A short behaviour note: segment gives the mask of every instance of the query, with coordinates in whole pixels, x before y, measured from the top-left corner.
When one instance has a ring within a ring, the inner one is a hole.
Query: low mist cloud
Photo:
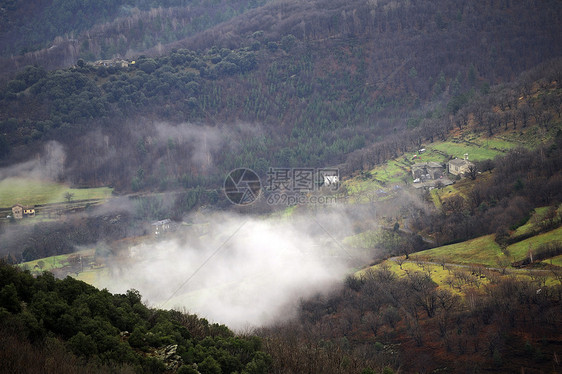
[[[0,181],[7,178],[12,178],[23,177],[33,179],[45,179],[53,181],[57,181],[63,174],[66,155],[63,146],[59,143],[55,141],[49,141],[44,146],[43,150],[37,153],[34,158],[28,161],[0,169]]]
[[[136,246],[130,249],[130,259],[127,264],[110,265],[110,275],[98,285],[114,292],[123,292],[131,288],[138,289],[149,304],[158,307],[185,310],[236,329],[263,325],[292,316],[299,299],[327,290],[343,279],[349,269],[350,253],[342,247],[337,238],[348,231],[349,223],[343,216],[333,213],[298,218],[290,221],[279,219],[261,220],[254,218],[223,213],[208,217],[208,224],[194,224],[189,235]]]
[[[184,123],[176,125],[164,122],[153,124],[158,140],[165,142],[171,141],[177,145],[188,146],[190,150],[190,163],[199,168],[209,168],[213,163],[212,155],[224,149],[237,149],[240,141],[248,138],[252,138],[262,133],[261,127],[254,124],[240,123],[229,125],[219,125],[213,126]]]

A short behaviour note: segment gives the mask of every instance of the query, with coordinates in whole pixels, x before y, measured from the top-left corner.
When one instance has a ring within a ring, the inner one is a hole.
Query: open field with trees
[[[82,200],[104,200],[112,197],[112,188],[107,187],[91,188],[71,188],[67,185],[46,180],[42,180],[26,178],[7,178],[0,181],[0,208],[8,208],[17,203],[24,205],[40,205],[66,202]]]
[[[56,269],[62,268],[66,266],[79,264],[80,260],[80,257],[89,258],[94,258],[94,249],[84,249],[86,250],[77,251],[71,254],[60,255],[47,257],[40,259],[21,263],[19,266],[26,270],[30,271],[32,275],[37,275],[44,271],[52,272]]]

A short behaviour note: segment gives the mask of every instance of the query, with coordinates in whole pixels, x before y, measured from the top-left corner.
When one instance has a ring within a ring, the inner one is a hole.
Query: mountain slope
[[[495,66],[494,73],[486,76],[488,80],[504,79],[560,53],[554,46],[559,45],[561,6],[557,1],[537,2],[516,1],[475,3],[464,1],[447,2],[355,1],[336,1],[319,0],[310,2],[288,1],[276,1],[268,3],[242,2],[226,5],[222,3],[216,10],[211,10],[206,3],[172,11],[164,9],[136,13],[110,24],[99,24],[86,32],[61,40],[60,46],[67,45],[54,56],[46,50],[13,59],[4,59],[1,64],[5,73],[34,62],[52,68],[64,66],[80,56],[101,57],[123,56],[134,51],[141,52],[159,44],[164,46],[146,52],[151,54],[182,47],[201,49],[217,45],[234,49],[258,31],[262,31],[266,41],[278,41],[285,35],[293,33],[299,40],[321,42],[334,38],[367,37],[377,51],[373,58],[396,69],[395,59],[414,59],[412,64],[419,74],[425,69],[435,78],[442,70],[446,76],[450,74],[442,68],[446,64],[452,71],[459,63],[466,65],[473,64],[479,73],[487,72],[490,66]],[[166,43],[186,32],[192,36],[180,42]],[[209,30],[193,34],[221,21],[227,21]],[[196,26],[208,18],[216,20],[204,22],[206,27]],[[258,6],[246,13],[242,11]],[[150,33],[151,42],[145,33]]]
[[[73,182],[79,184],[114,184],[128,190],[136,177],[135,189],[210,183],[219,183],[225,171],[245,164],[263,173],[269,165],[304,166],[346,163],[352,171],[393,156],[426,139],[444,135],[453,123],[462,126],[471,112],[480,126],[488,126],[489,131],[510,119],[492,115],[484,95],[495,82],[509,82],[524,67],[561,52],[548,44],[559,44],[558,22],[561,7],[513,1],[508,9],[504,4],[474,5],[460,2],[458,8],[423,1],[394,8],[379,2],[370,12],[363,3],[331,2],[327,3],[273,2],[181,43],[196,48],[217,44],[202,50],[174,49],[182,45],[169,45],[170,53],[156,58],[141,56],[127,67],[80,64],[72,69],[49,72],[37,67],[26,67],[0,91],[0,142],[5,165],[30,156],[26,144],[55,140],[64,144],[76,165],[66,163]],[[530,90],[507,88],[499,102],[527,121],[533,115],[543,122],[542,113],[512,106],[514,94]],[[536,78],[521,77],[524,86],[544,77],[558,82],[557,59],[535,68]],[[557,106],[560,95],[552,94],[542,105]],[[276,13],[278,22],[256,24],[255,18],[270,19]],[[528,26],[536,31],[533,35],[521,34],[519,30]],[[304,20],[305,32],[299,32],[297,19]],[[367,152],[344,156],[369,145]],[[224,48],[224,44],[235,43],[237,48]],[[472,107],[459,110],[472,99]],[[124,154],[139,156],[133,161]]]
[[[38,50],[53,42],[57,43],[65,39],[71,40],[79,38],[83,46],[88,46],[87,42],[93,40],[95,44],[101,43],[106,49],[102,51],[98,50],[98,55],[103,52],[102,58],[108,58],[107,54],[119,43],[121,49],[137,48],[143,45],[151,46],[191,34],[217,24],[257,6],[262,5],[263,1],[218,1],[163,0],[157,1],[133,0],[103,1],[85,1],[77,2],[68,0],[42,1],[12,1],[0,2],[0,15],[2,22],[0,28],[0,54],[6,56]],[[116,34],[118,40],[111,40],[112,34]],[[85,49],[96,50],[95,46]]]

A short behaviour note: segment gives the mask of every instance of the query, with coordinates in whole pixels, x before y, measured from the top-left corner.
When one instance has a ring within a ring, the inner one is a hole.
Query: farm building
[[[22,219],[26,217],[34,217],[35,215],[35,208],[33,207],[27,207],[23,206],[20,204],[15,204],[12,208],[12,212],[14,220],[15,219]]]
[[[429,162],[425,163],[417,163],[413,165],[411,169],[412,175],[415,180],[419,179],[421,181],[430,180],[434,180],[443,177],[445,168],[442,164],[435,162]]]
[[[23,216],[26,217],[34,217],[35,215],[35,208],[33,207],[24,207],[23,210]]]
[[[19,204],[17,204],[12,207],[12,214],[14,219],[22,219],[23,217],[23,206]]]
[[[151,223],[153,234],[156,236],[158,236],[173,229],[173,222],[169,219],[163,219],[165,220],[156,221],[152,223]]]
[[[448,165],[449,173],[455,175],[462,175],[468,172],[470,167],[474,167],[474,164],[468,160],[468,154],[464,154],[464,159],[460,159],[456,158],[450,161]]]

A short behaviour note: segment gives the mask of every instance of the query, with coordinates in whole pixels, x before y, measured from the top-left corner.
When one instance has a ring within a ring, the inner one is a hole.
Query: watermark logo
[[[269,168],[265,176],[265,182],[262,186],[259,176],[251,170],[246,168],[240,168],[230,172],[224,183],[225,193],[228,199],[236,205],[249,205],[258,199],[262,190],[266,193],[266,202],[270,205],[284,205],[327,204],[336,202],[336,195],[324,195],[338,191],[340,186],[339,169],[329,168]]]
[[[253,170],[245,168],[240,168],[231,171],[227,176],[224,183],[224,189],[226,197],[234,204],[239,205],[249,205],[258,199],[260,195],[262,187],[260,179],[258,175]]]
[[[321,205],[336,204],[338,200],[337,196],[329,195],[326,196],[322,195],[309,195],[300,193],[292,194],[275,192],[267,195],[266,202],[270,205],[283,205],[287,206],[300,205]]]
[[[297,193],[302,192],[308,192],[319,191],[322,187],[326,187],[331,191],[336,191],[340,188],[339,173],[339,169],[325,168],[320,169],[308,168],[269,168],[266,177],[265,191],[270,192],[276,192],[280,191]]]

